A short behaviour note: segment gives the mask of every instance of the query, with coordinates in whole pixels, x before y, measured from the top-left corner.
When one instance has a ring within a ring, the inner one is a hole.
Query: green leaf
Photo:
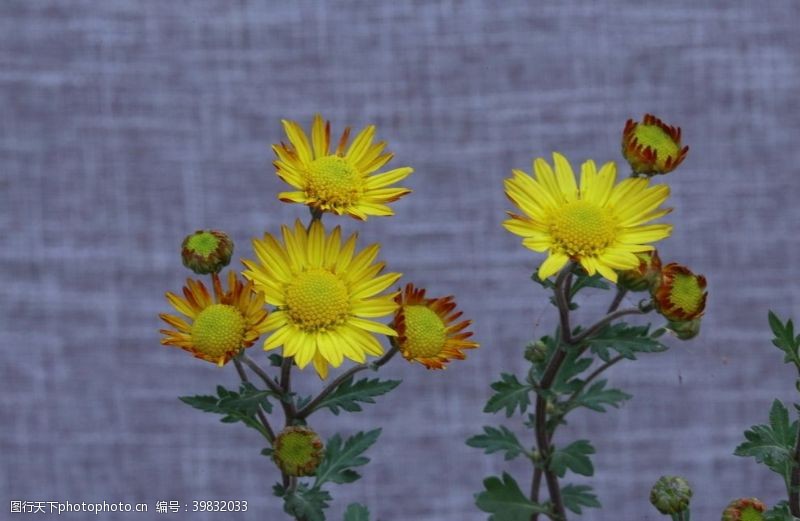
[[[600,508],[601,505],[595,494],[591,492],[592,488],[586,485],[574,485],[570,484],[562,488],[561,493],[564,506],[571,511],[577,514],[582,514],[582,507],[595,508]]]
[[[794,336],[794,328],[793,321],[790,319],[784,324],[774,312],[769,311],[769,324],[774,335],[773,344],[785,353],[784,362],[792,362],[796,364],[800,364],[800,357],[798,354],[798,348],[800,348],[800,335]]]
[[[530,394],[532,386],[519,382],[515,375],[507,373],[501,373],[501,380],[491,384],[491,388],[496,392],[489,400],[484,408],[484,412],[489,413],[495,413],[505,408],[506,417],[511,417],[514,413],[515,409],[519,407],[520,413],[524,413],[527,408],[530,404]]]
[[[268,358],[270,361],[270,365],[274,367],[281,367],[283,362],[283,358],[281,355],[273,353],[275,354],[269,354]]]
[[[324,458],[317,470],[314,488],[318,488],[327,481],[339,484],[353,482],[361,477],[353,468],[364,465],[369,462],[368,458],[362,455],[367,449],[375,443],[381,432],[380,428],[366,432],[360,432],[350,437],[344,443],[338,434],[330,438],[326,445]]]
[[[769,415],[769,425],[756,425],[744,433],[746,440],[736,448],[734,454],[738,456],[755,458],[757,462],[764,464],[773,471],[781,475],[788,485],[793,459],[793,453],[798,427],[797,421],[790,424],[788,410],[779,400],[774,400]]]
[[[606,389],[607,380],[599,380],[587,388],[577,395],[570,406],[570,409],[582,406],[598,412],[605,412],[608,405],[619,409],[621,403],[632,398],[632,396],[618,389]]]
[[[260,390],[248,382],[243,382],[238,393],[227,389],[222,386],[217,386],[217,396],[209,395],[183,396],[178,399],[199,410],[223,415],[221,421],[225,423],[241,422],[248,426],[257,430],[266,436],[266,431],[256,416],[260,406],[268,413],[272,411],[272,406],[267,397],[276,397],[275,393],[267,390]]]
[[[604,290],[608,290],[610,286],[599,273],[590,276],[580,268],[575,274],[570,292],[570,300],[580,291],[585,288],[595,288]]]
[[[346,509],[344,517],[344,521],[369,521],[369,510],[363,505],[356,503],[351,503]]]
[[[612,349],[625,358],[635,360],[635,353],[648,352],[662,352],[668,348],[649,334],[649,326],[631,326],[625,323],[618,323],[607,327],[597,334],[586,340],[592,351],[604,361],[609,361],[611,357],[609,353]]]
[[[593,464],[588,456],[595,453],[595,450],[589,441],[585,440],[578,440],[560,449],[556,449],[553,453],[550,459],[549,468],[560,477],[564,477],[568,469],[578,474],[586,476],[592,476],[594,472]]]
[[[781,501],[772,508],[768,510],[764,513],[764,521],[797,521],[798,518],[792,516],[787,501]]]
[[[315,411],[322,408],[329,408],[334,415],[338,415],[341,409],[348,412],[360,412],[362,409],[358,402],[373,404],[375,403],[374,397],[387,393],[397,387],[401,382],[401,380],[387,380],[383,381],[377,378],[373,379],[365,378],[353,383],[352,376],[343,382],[330,394],[315,407]]]
[[[489,477],[483,481],[485,490],[476,495],[476,504],[482,511],[492,514],[488,521],[529,521],[532,514],[536,513],[547,514],[548,510],[545,506],[531,501],[523,494],[515,480],[508,473],[503,473],[502,480],[497,477]]]
[[[470,438],[466,442],[468,446],[484,449],[485,454],[491,454],[497,452],[504,452],[506,461],[514,459],[520,454],[526,452],[518,440],[515,434],[505,427],[496,428],[488,426],[483,426],[484,434],[477,435]]]
[[[583,383],[581,379],[575,378],[591,366],[593,361],[591,358],[578,358],[578,352],[574,350],[570,350],[567,355],[550,388],[551,391],[558,394],[570,394],[578,390]]]
[[[281,484],[276,484],[273,488],[275,495],[284,498],[284,511],[291,516],[308,521],[325,521],[324,509],[328,508],[331,498],[330,494],[326,491],[315,488],[309,488],[306,484],[300,483],[293,492],[286,491]]]

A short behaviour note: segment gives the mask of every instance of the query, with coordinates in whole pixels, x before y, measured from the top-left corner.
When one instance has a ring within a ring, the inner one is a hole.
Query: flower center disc
[[[217,248],[219,244],[219,239],[212,234],[207,232],[201,233],[190,235],[187,245],[188,249],[195,253],[206,256],[214,252]]]
[[[315,159],[309,166],[309,176],[306,190],[310,196],[332,205],[348,205],[357,200],[363,189],[363,183],[358,171],[343,157],[332,155]]]
[[[680,149],[673,139],[662,129],[656,125],[647,125],[641,124],[636,126],[634,131],[634,135],[639,143],[645,146],[648,146],[657,152],[657,164],[663,168],[668,157],[678,157]]]
[[[233,306],[221,304],[215,304],[203,309],[194,321],[191,330],[192,344],[201,352],[214,358],[238,350],[241,346],[245,330],[245,321],[241,313]]]
[[[700,286],[696,277],[688,275],[678,274],[673,281],[673,286],[669,296],[670,302],[684,311],[691,314],[696,312],[700,306],[703,294],[703,290]]]
[[[294,323],[308,331],[324,330],[328,328],[342,323],[350,311],[349,294],[345,284],[337,276],[322,268],[315,268],[300,274],[292,284],[287,288],[286,295],[287,312]]]
[[[412,305],[404,307],[405,337],[405,343],[403,347],[415,358],[428,358],[440,354],[446,341],[446,330],[444,322],[434,311],[425,306],[419,305]]]
[[[557,210],[552,216],[550,225],[553,238],[565,253],[571,256],[582,256],[594,254],[610,245],[616,237],[616,225],[610,210],[599,207],[592,203],[580,200],[576,200],[568,203]]]

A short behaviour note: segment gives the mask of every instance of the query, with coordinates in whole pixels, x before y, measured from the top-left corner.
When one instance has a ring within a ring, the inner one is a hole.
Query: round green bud
[[[315,432],[307,427],[299,426],[290,426],[279,433],[274,442],[272,456],[274,461],[282,472],[290,476],[313,476],[321,461],[323,456],[323,443]]]
[[[524,354],[525,359],[532,363],[537,364],[541,363],[545,361],[547,357],[547,347],[545,343],[541,341],[537,341],[526,346]]]
[[[233,241],[223,232],[215,230],[199,230],[184,239],[181,252],[183,265],[197,274],[217,273],[230,263],[234,247]]]
[[[687,480],[681,477],[673,476],[662,476],[655,484],[651,490],[650,497],[651,504],[661,513],[665,515],[670,515],[680,513],[687,510],[692,496],[692,491]]]

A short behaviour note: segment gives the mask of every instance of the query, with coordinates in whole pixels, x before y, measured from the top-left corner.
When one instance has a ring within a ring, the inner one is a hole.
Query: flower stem
[[[268,441],[273,444],[275,439],[275,435],[266,415],[265,414],[260,405],[259,404],[256,414],[265,430]],[[242,382],[249,383],[249,379],[243,367],[241,362],[238,358],[234,358],[233,360],[237,372]]]
[[[790,476],[789,489],[789,508],[793,517],[800,517],[800,430],[799,428],[792,458],[793,464]]]
[[[546,467],[551,454],[550,435],[547,430],[547,400],[544,392],[537,392],[535,411],[535,434],[537,447],[541,455],[544,469],[535,468],[532,480],[532,501],[538,501],[538,495],[537,476],[540,482],[542,473],[547,484],[550,500],[553,506],[555,518],[566,521],[566,516],[557,475]],[[569,263],[557,277],[554,290],[556,303],[559,310],[560,322],[560,341],[539,383],[539,391],[547,391],[552,385],[568,353],[564,348],[573,344],[569,322],[569,288],[571,281],[573,263]],[[532,521],[539,517],[534,513],[531,517]]]

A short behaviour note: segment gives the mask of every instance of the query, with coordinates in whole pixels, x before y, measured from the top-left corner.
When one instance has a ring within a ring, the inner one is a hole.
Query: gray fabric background
[[[361,414],[336,417],[322,412],[314,424],[325,436],[380,426],[385,429],[360,482],[335,489],[331,519],[339,519],[347,501],[365,501],[382,520],[485,520],[471,500],[485,476],[510,469],[527,489],[530,469],[466,447],[463,440],[494,419],[480,413],[493,379],[501,371],[521,371],[521,345],[555,325],[545,293],[526,280],[540,258],[499,227],[507,204],[501,186],[512,167],[530,169],[530,159],[558,149],[573,159],[619,160],[619,135],[625,119],[651,111],[682,127],[692,149],[683,167],[671,177],[674,236],[660,247],[665,260],[679,260],[708,275],[711,294],[702,336],[694,342],[614,368],[610,379],[636,398],[612,414],[578,413],[559,439],[589,437],[597,444],[595,487],[606,509],[585,513],[584,520],[661,519],[647,502],[649,487],[661,473],[683,473],[695,484],[695,519],[716,519],[728,499],[753,494],[771,503],[781,497],[781,479],[749,461],[731,456],[746,427],[765,419],[771,398],[793,399],[794,376],[768,341],[767,308],[800,318],[797,223],[800,56],[800,3],[795,0],[627,2],[460,2],[30,1],[0,3],[0,324],[3,352],[0,368],[0,508],[8,513],[9,499],[148,502],[160,500],[247,499],[251,512],[237,515],[102,515],[96,519],[283,519],[279,504],[269,493],[277,477],[254,432],[222,424],[177,402],[176,395],[210,391],[217,383],[235,384],[234,368],[219,369],[159,344],[157,313],[168,309],[162,292],[179,289],[185,274],[176,252],[184,234],[202,226],[225,229],[237,240],[237,256],[252,257],[249,239],[306,213],[302,206],[279,204],[269,145],[283,138],[279,121],[283,116],[308,123],[315,110],[332,119],[335,130],[374,122],[397,156],[393,164],[416,167],[408,184],[415,192],[396,205],[396,218],[341,222],[368,242],[383,241],[382,259],[435,294],[456,293],[483,348],[438,374],[395,360],[384,373],[406,381],[398,390]],[[600,313],[600,303],[582,308],[585,321]],[[311,373],[303,375],[309,389],[317,384]]]

